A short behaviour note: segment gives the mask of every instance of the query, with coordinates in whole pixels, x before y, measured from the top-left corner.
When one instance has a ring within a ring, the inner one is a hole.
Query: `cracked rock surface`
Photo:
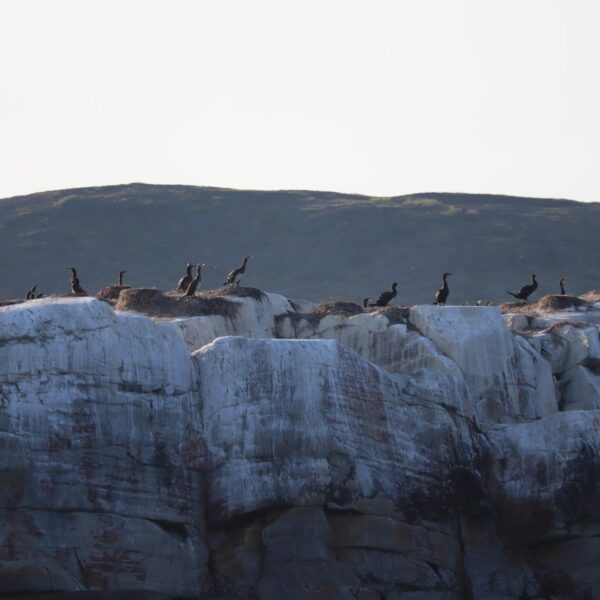
[[[600,336],[600,309],[590,302],[571,309],[528,315],[484,307],[412,307],[396,319],[376,310],[351,316],[312,314],[310,305],[268,293],[258,298],[235,298],[240,308],[230,315],[153,320],[141,314],[115,311],[108,303],[90,298],[43,299],[0,307],[0,595],[69,594],[73,597],[100,592],[107,598],[121,592],[149,598],[248,598],[449,599],[600,598]]]

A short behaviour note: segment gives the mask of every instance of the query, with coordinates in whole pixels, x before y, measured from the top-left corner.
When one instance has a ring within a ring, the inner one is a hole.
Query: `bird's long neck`
[[[562,279],[560,282],[560,287],[561,293],[562,295],[566,295],[566,291],[565,289],[564,282]]]
[[[119,286],[122,286],[123,284],[123,274],[121,271],[119,274],[118,282]]]
[[[444,289],[448,289],[447,276],[445,275],[443,275],[443,287]]]

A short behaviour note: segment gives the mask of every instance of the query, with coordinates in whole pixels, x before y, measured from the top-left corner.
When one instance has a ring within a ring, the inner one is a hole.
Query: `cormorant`
[[[87,293],[81,286],[78,278],[76,269],[74,267],[70,267],[67,269],[71,271],[71,293],[78,295],[88,295]]]
[[[434,296],[434,300],[433,305],[446,305],[446,302],[449,295],[449,288],[447,282],[447,277],[453,274],[445,272],[443,275],[443,283],[442,287],[437,290]]]
[[[189,284],[186,291],[184,295],[189,297],[194,295],[198,286],[201,281],[201,270],[204,265],[204,263],[197,265],[196,270],[196,275]]]
[[[237,268],[233,270],[229,273],[226,282],[222,285],[231,285],[237,282],[238,288],[240,283],[241,278],[245,271],[247,263],[252,257],[250,256],[245,256],[241,265]]]
[[[368,303],[370,299],[371,298],[364,298],[363,301],[363,308],[367,308],[368,307]]]
[[[560,279],[560,295],[567,295],[564,283],[566,280],[566,278],[564,277]]]
[[[35,293],[38,287],[37,285],[33,285],[31,289],[28,292],[26,296],[26,300],[35,299],[36,297]]]
[[[520,300],[524,300],[528,303],[528,297],[536,291],[538,287],[535,273],[534,275],[533,273],[532,278],[533,283],[528,285],[523,286],[518,293],[506,292],[515,298]]]
[[[392,285],[392,291],[385,291],[380,294],[379,297],[373,306],[382,307],[386,306],[396,297],[397,293],[396,289],[398,284],[395,281]]]
[[[122,287],[124,286],[123,279],[124,274],[126,274],[126,271],[121,271],[119,272],[118,281],[118,286]]]
[[[176,290],[181,292],[185,292],[189,285],[192,280],[192,268],[193,268],[192,264],[188,262],[186,269],[186,274],[178,282]]]

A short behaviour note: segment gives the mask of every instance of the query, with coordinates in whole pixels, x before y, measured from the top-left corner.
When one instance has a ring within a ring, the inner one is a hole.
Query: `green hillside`
[[[359,300],[366,296],[375,296],[394,281],[400,282],[398,304],[430,302],[444,271],[452,271],[450,304],[478,299],[507,300],[504,291],[519,289],[535,271],[540,282],[540,294],[557,292],[559,276],[568,276],[568,291],[576,293],[600,286],[600,269],[595,262],[600,250],[600,204],[487,195],[427,193],[387,198],[305,191],[245,191],[185,186],[134,184],[55,191],[0,200],[0,298],[22,297],[34,282],[46,293],[68,292],[70,264],[78,268],[82,285],[91,293],[115,279],[120,268],[128,270],[127,281],[134,285],[173,289],[187,261],[208,263],[202,288],[220,287],[228,273],[246,253],[253,255],[244,283],[293,297],[321,300],[332,298]]]

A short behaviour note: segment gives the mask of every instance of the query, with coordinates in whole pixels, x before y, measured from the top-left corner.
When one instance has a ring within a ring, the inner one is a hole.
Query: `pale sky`
[[[333,190],[381,196],[430,191],[484,192],[600,201],[600,1],[596,0],[86,0],[0,0],[0,197],[63,188],[136,182],[204,185],[240,188]]]

